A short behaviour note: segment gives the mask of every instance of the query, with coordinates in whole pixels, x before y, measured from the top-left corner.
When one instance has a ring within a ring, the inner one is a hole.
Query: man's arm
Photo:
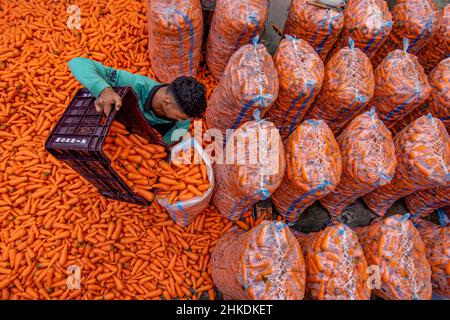
[[[142,86],[146,92],[159,83],[147,77],[138,74],[134,74],[123,70],[117,70],[113,68],[105,66],[98,62],[85,58],[74,58],[69,62],[69,66],[75,78],[89,90],[93,94],[98,97],[105,88],[110,87],[132,87],[137,94],[140,94],[139,90]]]
[[[100,113],[103,109],[107,116],[114,102],[117,110],[121,105],[121,98],[110,87],[131,87],[135,92],[140,100],[140,104],[143,104],[151,88],[159,83],[147,77],[140,75],[131,73],[124,70],[117,70],[113,68],[105,66],[98,62],[85,58],[74,58],[69,62],[69,66],[76,79],[82,84],[94,95],[98,98],[96,102],[96,108]]]
[[[112,68],[106,67],[99,63],[95,61],[85,58],[74,58],[69,61],[68,65],[76,79],[89,90],[92,94],[98,98],[105,88],[111,87],[115,85],[115,81],[111,81],[111,74],[118,72]]]

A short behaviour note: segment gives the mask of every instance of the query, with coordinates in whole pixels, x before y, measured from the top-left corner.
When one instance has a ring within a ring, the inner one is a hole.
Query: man
[[[197,117],[202,115],[206,108],[205,87],[192,77],[179,77],[169,84],[161,84],[145,76],[133,74],[123,70],[117,70],[104,66],[100,63],[86,58],[73,58],[68,64],[75,78],[89,90],[97,98],[95,105],[97,112],[103,112],[108,116],[114,105],[117,111],[122,105],[121,97],[113,91],[112,87],[131,87],[137,95],[140,108],[148,122],[154,127],[166,128],[170,126],[170,130],[163,136],[163,140],[170,145],[178,141],[179,137],[172,137],[172,132],[177,129],[188,129],[190,125],[190,117]]]

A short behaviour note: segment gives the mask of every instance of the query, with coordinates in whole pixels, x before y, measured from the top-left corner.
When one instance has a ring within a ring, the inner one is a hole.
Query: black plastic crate
[[[163,145],[169,155],[168,146],[162,141],[158,137],[151,125],[147,122],[139,108],[138,100],[132,88],[126,87],[116,87],[114,91],[122,97],[122,107],[119,111],[113,110],[107,118],[104,114],[97,113],[95,109],[95,97],[85,88],[79,90],[68,106],[49,136],[45,144],[46,150],[56,158],[67,163],[71,167],[96,187],[102,195],[111,199],[148,206],[152,203],[133,192],[129,186],[125,183],[111,166],[109,160],[101,151],[113,120],[121,122],[129,132],[138,134],[148,139],[150,143]],[[155,195],[157,190],[153,190]]]

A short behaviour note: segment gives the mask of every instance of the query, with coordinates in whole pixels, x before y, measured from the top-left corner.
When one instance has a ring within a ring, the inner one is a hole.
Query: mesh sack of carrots
[[[380,216],[384,216],[385,212],[390,208],[392,204],[400,198],[408,195],[418,190],[433,187],[445,186],[449,181],[450,155],[450,141],[449,136],[442,122],[428,114],[417,119],[395,136],[394,142],[397,160],[397,165],[394,177],[390,183],[376,189],[363,197],[364,201],[373,213]]]
[[[216,189],[213,195],[213,202],[220,212],[229,219],[235,220],[240,218],[251,206],[260,200],[267,199],[279,186],[283,178],[285,167],[285,156],[281,138],[278,130],[273,123],[265,120],[248,121],[244,124],[230,136],[225,147],[226,161],[222,164],[215,163]]]
[[[157,195],[158,203],[166,209],[173,220],[182,227],[189,225],[196,217],[201,212],[207,207],[211,198],[214,187],[214,178],[212,165],[208,156],[204,151],[197,140],[191,138],[176,145],[171,151],[170,170],[168,166],[166,171],[161,173],[157,186],[160,190]]]
[[[368,193],[376,188],[390,183],[394,175],[396,166],[396,158],[394,144],[391,134],[382,121],[378,119],[375,108],[368,112],[364,112],[353,120],[336,139],[342,155],[343,169],[341,179],[336,188],[320,201],[330,214],[335,217],[340,215],[346,207],[360,197]]]
[[[303,251],[306,267],[306,297],[316,300],[370,300],[371,289],[367,285],[367,262],[362,248],[357,237],[356,233],[344,224],[335,224],[337,225],[328,226],[323,230],[318,232],[306,234],[298,232],[295,234]]]
[[[431,279],[433,286],[433,291],[437,293],[446,299],[450,299],[450,280],[449,282],[450,274],[450,227],[443,227],[422,219],[419,219],[416,223],[417,228],[426,248],[426,256],[431,268]]]
[[[296,128],[296,129],[289,137],[285,145],[286,159],[286,171],[282,182],[280,186],[274,193],[272,197],[273,204],[279,213],[289,222],[296,222],[303,211],[317,200],[323,197],[333,190],[340,181],[342,169],[342,161],[339,147],[335,139],[333,134],[324,121],[318,120],[306,120]]]
[[[379,269],[380,279],[376,279],[373,293],[387,300],[430,300],[432,295],[431,280],[431,269],[426,257],[425,246],[417,230],[409,219],[409,214],[403,216],[399,215],[391,216],[366,227],[356,228],[356,231],[364,252],[368,265],[376,265]]]
[[[157,187],[158,175],[158,171],[161,165],[166,161],[162,160],[168,156],[163,145],[151,144],[144,138],[136,134],[132,134],[127,131],[124,125],[117,121],[113,121],[108,135],[105,140],[102,150],[111,162],[111,166],[126,184],[136,193],[148,201],[152,201],[154,198],[153,190]]]
[[[399,120],[426,101],[431,92],[431,87],[425,74],[423,68],[418,61],[417,57],[407,52],[408,40],[405,38],[405,43],[404,50],[395,50],[387,55],[375,70],[375,92],[372,102],[376,107],[381,120],[390,128]]]
[[[280,221],[263,221],[262,223],[246,232],[240,229],[236,230],[230,230],[222,236],[214,249],[211,258],[210,269],[213,281],[219,290],[230,299],[239,300],[302,300],[305,292],[305,280],[306,276],[305,265],[301,249],[295,237],[286,224]]]
[[[288,16],[284,28],[284,34],[286,34],[300,38],[308,42],[316,51],[324,62],[326,57],[336,41],[344,25],[344,14],[333,9],[325,9],[307,3],[307,0],[293,0],[290,6]]]
[[[448,132],[450,132],[450,57],[441,61],[436,67],[428,76],[428,81],[431,87],[431,93],[428,97],[427,102],[418,107],[417,107],[395,123],[391,130],[394,135],[399,132],[410,123],[423,115],[430,113],[435,117],[440,119],[446,127]]]
[[[443,122],[447,129],[447,131],[450,131],[450,56],[448,59],[442,60],[432,72],[429,76],[430,86],[431,84],[432,90],[429,99],[429,105],[430,111],[434,117],[439,118]]]
[[[344,26],[334,46],[329,55],[330,58],[339,49],[348,45],[348,37],[352,38],[355,42],[355,47],[361,49],[370,59],[387,38],[392,28],[392,17],[387,4],[385,0],[350,0],[347,5],[344,12]]]
[[[410,45],[407,51],[413,54],[417,54],[422,47],[424,47],[431,38],[437,26],[437,7],[432,0],[398,0],[391,11],[393,20],[393,25],[392,30],[386,40],[377,51],[371,61],[376,68],[385,56],[395,49],[401,49],[403,40],[405,38],[409,39]]]
[[[257,43],[258,39],[255,38],[253,44],[244,45],[233,54],[218,85],[214,90],[208,102],[208,106],[205,115],[207,127],[220,130],[224,138],[227,129],[236,129],[240,124],[253,119],[253,112],[257,109],[261,110],[261,116],[263,116],[276,100],[279,88],[279,83],[276,69],[273,60],[266,47],[262,44]]]
[[[438,208],[442,208],[450,205],[450,186],[443,186],[445,187],[430,188],[417,191],[411,194],[406,197],[406,205],[409,211],[413,216],[414,218],[419,217],[424,217],[428,215]]]
[[[205,60],[212,75],[217,79],[221,78],[230,58],[234,52],[242,46],[251,43],[255,37],[259,36],[263,29],[266,20],[268,16],[268,0],[243,0],[239,1],[221,0],[217,0],[216,7],[212,20],[207,40]]]
[[[322,85],[324,74],[324,66],[322,61],[315,51],[306,41],[288,36],[281,41],[274,58],[275,65],[278,72],[279,84],[280,85],[278,97],[273,107],[268,111],[267,116],[277,127],[280,131],[283,141],[293,132],[296,126],[300,123],[319,92]]]
[[[194,76],[200,63],[203,31],[203,17],[202,8],[199,0],[148,0],[148,12],[149,55],[151,62],[151,67],[159,81],[168,83],[180,76]]]
[[[445,59],[449,57],[450,51],[450,4],[447,4],[440,13],[436,30],[433,34],[432,38],[428,41],[426,45],[419,51],[418,56],[419,60],[421,64],[424,68],[426,73],[428,74],[438,65],[440,61]]]
[[[306,117],[309,119],[321,119],[325,121],[330,128],[335,134],[348,123],[350,119],[360,113],[372,98],[374,91],[374,82],[373,69],[369,59],[360,49],[354,47],[354,42],[350,39],[350,46],[339,50],[327,63],[325,67],[325,76],[322,88],[316,99],[315,103]]]

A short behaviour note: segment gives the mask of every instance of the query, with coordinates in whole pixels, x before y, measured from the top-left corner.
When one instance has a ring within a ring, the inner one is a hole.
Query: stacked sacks
[[[359,114],[370,101],[374,93],[374,82],[373,69],[369,59],[360,49],[354,47],[354,41],[349,39],[350,46],[339,50],[327,63],[325,69],[325,76],[322,88],[318,96],[314,105],[305,118],[312,119],[321,119],[325,121],[332,131],[336,134],[354,117]]]
[[[419,61],[423,66],[427,74],[433,70],[437,66],[440,61],[449,57],[450,51],[450,4],[447,4],[442,11],[441,11],[436,29],[432,37],[424,47],[420,51],[418,54]]]
[[[277,126],[284,142],[293,131],[302,120],[309,108],[313,103],[322,85],[324,74],[324,66],[322,61],[315,51],[306,41],[288,36],[281,41],[277,52],[274,57],[275,66],[278,72],[279,84],[280,85],[278,97],[273,107],[268,111],[267,116]]]
[[[221,78],[224,71],[232,54],[242,46],[251,43],[253,39],[259,35],[263,29],[266,20],[268,16],[268,0],[244,0],[238,1],[222,0],[218,0],[216,6],[208,36],[206,48],[206,62],[211,73],[218,81]]]
[[[321,300],[370,300],[371,289],[367,285],[367,263],[356,233],[342,223],[336,225],[327,227],[322,231],[315,233],[305,234],[297,233],[296,236],[303,251],[306,265],[306,297]]]
[[[307,0],[292,0],[288,16],[284,28],[284,34],[288,34],[302,39],[308,42],[316,51],[324,62],[326,57],[336,41],[344,25],[344,18],[343,14],[335,10],[321,8],[307,3]]]
[[[431,92],[431,88],[426,75],[422,67],[419,63],[417,57],[407,52],[408,40],[405,39],[404,46],[404,50],[394,50],[385,57],[375,71],[375,91],[372,102],[376,107],[381,120],[390,128],[394,126],[396,122],[426,101]]]
[[[321,204],[326,208],[330,215],[335,217],[340,215],[346,207],[360,197],[381,186],[385,185],[390,182],[394,175],[397,162],[396,160],[394,144],[391,134],[382,121],[378,119],[374,108],[369,112],[364,112],[352,121],[337,138],[342,157],[343,165],[343,171],[341,179],[336,189],[320,200]]]
[[[275,101],[278,95],[279,85],[277,73],[273,60],[266,47],[262,44],[257,43],[258,39],[255,39],[253,43],[244,46],[237,50],[232,56],[218,85],[214,90],[208,102],[208,106],[205,114],[205,118],[208,128],[220,130],[224,138],[228,129],[235,129],[240,125],[245,122],[253,119],[253,113],[255,109],[260,109],[262,117]]]
[[[285,156],[280,135],[274,124],[265,120],[258,120],[245,123],[231,135],[226,144],[226,158],[224,164],[215,164],[216,189],[213,195],[213,202],[220,212],[229,219],[238,219],[254,204],[260,200],[268,198],[278,187],[283,179],[285,167]]]
[[[342,161],[340,151],[332,132],[324,122],[320,120],[307,120],[299,125],[296,129],[289,137],[285,144],[286,156],[286,172],[283,180],[280,186],[275,192],[272,197],[273,204],[279,213],[289,222],[293,222],[297,221],[300,214],[317,200],[323,197],[333,190],[340,181],[342,169]]]
[[[437,8],[432,0],[398,0],[396,4],[392,9],[393,27],[387,39],[379,49],[372,59],[373,66],[376,68],[383,58],[393,50],[402,48],[402,42],[404,38],[407,38],[411,44],[407,50],[413,54],[417,54],[420,49],[430,40],[436,28],[437,20]]]
[[[377,295],[388,300],[430,300],[432,295],[431,278],[431,270],[426,258],[425,246],[417,230],[409,219],[409,215],[402,216],[395,215],[376,222],[369,226],[356,229],[357,234],[364,251],[365,256],[369,265],[376,265],[379,269],[380,279],[380,283],[376,283],[372,291]]]
[[[220,238],[215,247],[211,257],[210,269],[214,283],[220,291],[230,299],[241,300],[303,300],[305,289],[305,264],[299,244],[287,225],[280,221],[264,221],[259,225],[246,232],[240,229],[236,230],[231,229]]]
[[[152,68],[158,80],[162,82],[170,82],[180,76],[195,76],[200,62],[203,30],[203,18],[201,5],[199,0],[183,0],[179,1],[171,0],[148,0],[149,54],[151,62]]]
[[[344,12],[344,27],[329,56],[332,56],[338,50],[348,45],[348,37],[352,38],[355,42],[355,47],[361,49],[370,59],[387,38],[392,28],[392,17],[388,7],[386,1],[382,0],[350,0],[348,3]]]
[[[407,127],[397,134],[394,139],[397,161],[397,166],[394,177],[390,183],[375,190],[363,197],[364,201],[374,214],[383,216],[395,201],[418,190],[433,187],[444,186],[449,182],[450,152],[450,141],[449,136],[442,122],[438,119],[434,118],[429,114],[421,117],[413,122]]]

